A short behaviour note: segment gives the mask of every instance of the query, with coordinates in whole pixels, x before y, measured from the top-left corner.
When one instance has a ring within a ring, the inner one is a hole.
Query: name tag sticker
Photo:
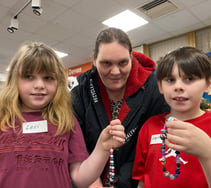
[[[48,132],[47,120],[43,120],[41,121],[25,122],[23,124],[23,133],[37,133]]]
[[[160,134],[155,134],[157,135],[152,135],[150,144],[161,144],[162,142],[161,137],[160,139]]]

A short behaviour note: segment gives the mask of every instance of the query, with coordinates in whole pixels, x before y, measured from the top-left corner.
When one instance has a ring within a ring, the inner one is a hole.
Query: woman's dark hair
[[[94,52],[94,56],[93,54],[94,59],[96,59],[98,55],[99,51],[99,47],[101,43],[111,43],[115,41],[122,45],[128,49],[130,54],[131,54],[132,50],[132,46],[130,40],[128,36],[125,32],[120,29],[116,28],[108,28],[104,30],[103,30],[98,34],[95,45]]]
[[[172,69],[175,63],[178,65],[179,72],[183,71],[186,75],[191,76],[196,76],[200,78],[205,78],[208,82],[208,80],[211,76],[211,63],[207,55],[198,49],[191,47],[185,46],[187,47],[182,47],[175,50],[169,53],[162,58],[157,62],[157,69],[156,73],[158,81],[160,81],[167,77],[171,76],[172,72]]]

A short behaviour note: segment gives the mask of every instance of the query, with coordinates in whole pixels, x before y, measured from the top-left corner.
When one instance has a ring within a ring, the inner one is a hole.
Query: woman
[[[150,116],[161,113],[169,109],[165,102],[157,87],[157,82],[154,74],[155,64],[152,60],[143,54],[136,52],[132,52],[132,46],[128,36],[122,30],[115,28],[109,28],[100,32],[97,37],[94,52],[94,59],[92,69],[82,74],[77,77],[77,82],[72,90],[73,100],[73,105],[75,113],[83,132],[87,148],[89,153],[93,150],[101,131],[107,126],[112,119],[119,119],[125,128],[126,136],[125,144],[120,148],[114,151],[114,160],[115,176],[114,185],[109,179],[109,162],[101,176],[101,182],[102,186],[112,186],[120,188],[131,188],[137,186],[137,182],[131,179],[132,170],[138,133],[142,125]]]

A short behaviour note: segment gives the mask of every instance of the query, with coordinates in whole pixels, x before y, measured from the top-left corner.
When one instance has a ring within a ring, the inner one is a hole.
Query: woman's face
[[[94,62],[94,64],[96,67],[100,77],[107,90],[112,91],[119,91],[125,88],[126,86],[127,80],[129,76],[131,70],[132,64],[131,55],[129,52],[129,50],[122,45],[116,42],[111,42],[113,43],[104,43],[100,44],[99,49],[98,55]]]

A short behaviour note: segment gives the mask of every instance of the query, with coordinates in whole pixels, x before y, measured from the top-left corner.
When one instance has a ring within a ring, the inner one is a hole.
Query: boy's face
[[[209,83],[206,82],[205,78],[200,79],[199,77],[193,76],[189,76],[185,75],[180,69],[180,74],[179,72],[177,64],[174,64],[171,76],[165,78],[160,82],[158,84],[160,92],[163,94],[166,101],[169,105],[171,108],[171,115],[181,115],[189,117],[196,117],[201,113],[200,106],[201,99],[204,92],[208,89]]]
[[[39,111],[46,107],[53,99],[56,93],[57,87],[57,81],[52,75],[45,73],[33,73],[28,75],[27,75],[23,78],[19,76],[18,81],[18,86],[19,94],[22,104],[22,111],[26,112],[35,111]]]

